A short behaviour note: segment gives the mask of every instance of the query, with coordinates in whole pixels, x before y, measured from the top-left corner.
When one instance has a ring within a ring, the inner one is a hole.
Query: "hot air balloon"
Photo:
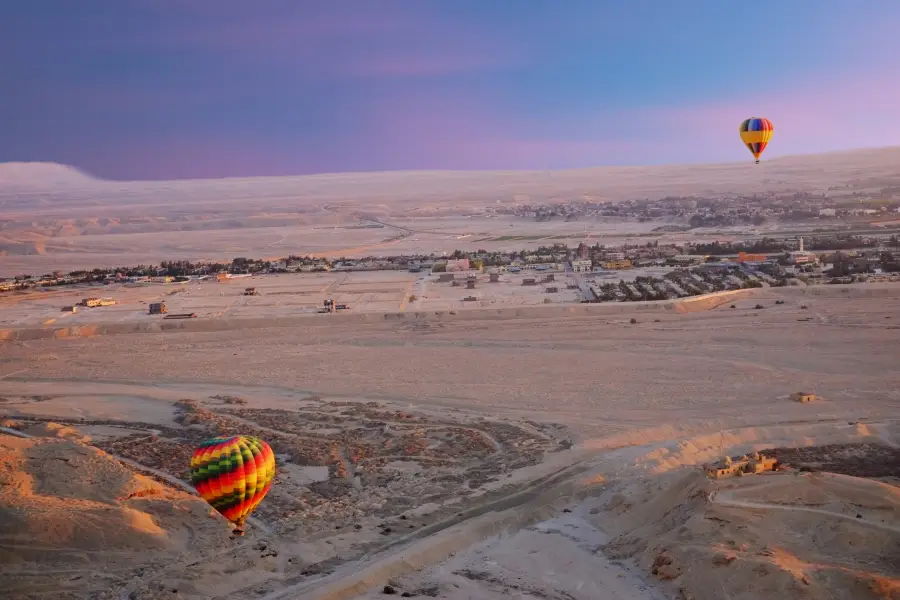
[[[760,117],[752,117],[742,122],[739,129],[742,141],[752,153],[758,165],[760,156],[767,146],[772,137],[774,129],[772,123],[768,119]]]
[[[272,448],[264,441],[252,436],[233,435],[213,438],[201,444],[195,451],[191,460],[190,471],[191,481],[202,498],[235,525],[235,534],[244,535],[244,522],[269,491],[275,474],[275,459]]]

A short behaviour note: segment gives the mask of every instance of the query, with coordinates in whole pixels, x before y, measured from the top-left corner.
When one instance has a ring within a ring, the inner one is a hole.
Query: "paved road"
[[[570,266],[566,265],[566,274],[572,277],[574,283],[578,286],[584,300],[591,302],[597,301],[596,295],[593,291],[590,286],[579,273],[572,271]]]

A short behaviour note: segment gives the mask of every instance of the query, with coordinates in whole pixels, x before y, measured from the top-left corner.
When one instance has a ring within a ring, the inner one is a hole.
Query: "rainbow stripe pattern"
[[[742,142],[746,145],[753,155],[757,163],[759,163],[759,158],[771,139],[774,129],[773,124],[768,119],[760,117],[753,117],[742,121],[739,129]]]
[[[190,472],[191,481],[200,496],[236,526],[236,531],[242,534],[244,521],[263,499],[271,487],[275,474],[275,456],[270,446],[264,441],[255,437],[235,435],[212,438],[200,445],[195,451],[191,459]]]

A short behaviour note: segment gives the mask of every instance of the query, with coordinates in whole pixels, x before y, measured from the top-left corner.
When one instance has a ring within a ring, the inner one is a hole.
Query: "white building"
[[[706,257],[703,255],[675,255],[670,258],[671,261],[676,263],[684,265],[691,264],[699,264],[705,262]]]
[[[799,250],[791,252],[789,260],[795,265],[804,264],[814,264],[818,262],[818,256],[814,253],[805,251],[804,246],[804,238],[799,236],[798,241]]]
[[[590,272],[592,269],[592,261],[587,259],[581,260],[572,260],[570,264],[571,264],[572,270],[577,273],[586,272]]]

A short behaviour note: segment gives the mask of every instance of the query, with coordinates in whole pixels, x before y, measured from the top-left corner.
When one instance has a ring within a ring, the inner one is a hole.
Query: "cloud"
[[[495,91],[408,85],[401,94],[395,89],[374,93],[354,109],[354,127],[319,138],[303,137],[275,140],[252,135],[196,133],[145,139],[133,147],[108,147],[84,166],[100,175],[114,173],[121,178],[158,177],[211,177],[316,173],[337,171],[419,169],[551,169],[589,166],[750,160],[738,137],[737,126],[744,117],[762,114],[775,122],[776,135],[764,158],[787,154],[810,153],[849,148],[900,144],[900,125],[895,118],[900,101],[900,84],[879,73],[862,73],[839,80],[808,80],[793,87],[747,97],[725,97],[700,104],[617,111],[600,115],[542,114],[529,117],[509,112],[503,95]]]
[[[167,13],[166,19],[153,20],[141,30],[118,36],[116,42],[120,47],[212,54],[241,68],[265,66],[282,69],[288,78],[298,70],[339,78],[352,77],[406,78],[476,72],[516,63],[519,55],[512,40],[504,39],[502,34],[484,29],[474,22],[447,21],[415,4],[383,1],[377,3],[345,1],[316,6],[300,3],[284,3],[253,8],[247,3],[226,3],[222,10],[198,10],[197,6],[186,12]]]
[[[900,121],[897,117],[900,104],[900,81],[889,72],[852,73],[840,78],[823,77],[799,82],[789,89],[769,90],[746,97],[726,98],[695,106],[663,107],[622,116],[650,123],[657,133],[649,137],[648,142],[663,145],[666,139],[692,148],[687,153],[706,159],[714,159],[714,152],[702,151],[702,146],[713,148],[735,148],[724,153],[730,159],[744,150],[739,146],[737,128],[743,119],[753,116],[765,116],[774,123],[775,133],[765,156],[829,151],[849,148],[900,145]]]
[[[347,148],[348,159],[378,169],[503,169],[558,168],[601,152],[607,154],[616,148],[602,140],[538,139],[528,137],[527,125],[505,114],[503,97],[491,91],[411,88],[400,94],[392,93],[371,97],[365,106],[360,106],[360,125],[353,144]]]
[[[763,158],[850,148],[900,144],[900,123],[896,118],[900,97],[900,83],[880,72],[868,72],[835,79],[801,81],[789,89],[773,90],[748,97],[723,97],[696,104],[584,114],[567,112],[526,114],[508,109],[510,100],[500,89],[408,84],[375,90],[345,108],[353,123],[339,130],[329,125],[326,135],[262,135],[249,129],[234,128],[229,132],[216,132],[188,127],[177,135],[145,134],[128,144],[95,142],[90,160],[82,165],[92,172],[124,178],[165,177],[213,177],[314,173],[338,171],[417,169],[551,169],[605,165],[737,161],[750,159],[738,138],[738,123],[748,116],[761,115],[770,118],[776,126],[775,138]],[[102,93],[121,105],[138,111],[155,104],[166,109],[181,104],[184,100],[167,89],[148,95],[112,88]],[[91,88],[75,98],[88,102]],[[203,96],[189,95],[188,100],[202,104]]]
[[[145,45],[178,47],[182,48],[211,46],[219,50],[264,51],[295,46],[303,47],[316,44],[326,40],[340,40],[345,43],[347,38],[388,34],[406,29],[415,25],[416,20],[400,15],[325,15],[308,17],[301,15],[288,15],[283,18],[274,17],[262,18],[257,14],[245,20],[235,19],[216,19],[203,23],[202,27],[176,20],[167,21],[164,25],[135,36],[120,38],[119,43],[130,45]]]
[[[369,55],[361,54],[348,65],[348,71],[353,74],[379,78],[406,78],[443,76],[464,73],[481,72],[513,66],[518,62],[513,54],[498,48],[484,48],[480,49],[447,47],[439,48],[431,47],[419,52],[406,52],[396,51],[389,53]]]
[[[748,154],[738,139],[738,125],[747,116],[767,116],[776,125],[775,138],[764,156],[820,152],[850,148],[900,145],[900,121],[897,117],[900,100],[900,82],[883,72],[853,74],[841,79],[813,79],[799,82],[790,89],[772,90],[747,97],[726,97],[699,104],[613,111],[600,114],[511,115],[502,96],[495,93],[471,93],[425,90],[375,99],[365,108],[365,124],[359,132],[361,147],[379,146],[380,168],[537,169],[600,165],[696,162],[724,162],[747,159]]]

